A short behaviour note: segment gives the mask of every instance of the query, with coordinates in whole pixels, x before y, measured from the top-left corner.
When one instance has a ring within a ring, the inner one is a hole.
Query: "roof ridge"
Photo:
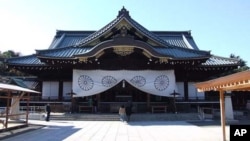
[[[53,46],[54,47],[50,49],[57,48],[57,46],[61,44],[62,41],[65,37],[66,36],[64,32],[61,37],[59,39]]]
[[[189,42],[184,34],[182,34],[182,37],[184,42],[188,48],[193,49],[194,49]]]
[[[133,22],[135,23],[130,23],[133,25],[137,27],[137,29],[138,27],[140,31],[144,33],[144,34],[148,36],[152,39],[157,42],[161,42],[159,43],[163,45],[166,46],[164,45],[171,46],[171,45],[164,40],[159,37],[154,33],[150,31],[140,24],[134,20],[135,19],[130,18],[132,22]],[[135,24],[137,25],[134,25]],[[147,32],[144,32],[145,31]]]
[[[211,57],[224,59],[228,60],[239,61],[241,59],[235,58],[225,57],[217,55],[212,54]]]
[[[92,40],[92,39],[97,37],[101,35],[103,34],[101,33],[107,32],[107,30],[114,26],[114,25],[118,23],[118,21],[122,19],[122,16],[118,17],[113,20],[109,23],[99,30],[96,31],[80,41],[80,42],[75,45],[76,46],[80,46],[85,44]]]
[[[121,16],[127,17],[131,18],[129,14],[129,12],[123,5],[123,7],[118,13],[117,18]]]
[[[173,45],[169,46],[172,48],[177,48],[182,50],[186,50],[192,52],[200,53],[204,53],[204,54],[212,56],[210,52],[211,51],[201,50],[197,50],[189,48],[185,48]]]

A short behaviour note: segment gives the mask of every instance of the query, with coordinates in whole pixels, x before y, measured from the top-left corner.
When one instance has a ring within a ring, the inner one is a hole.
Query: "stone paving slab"
[[[42,128],[38,129],[14,136],[3,140],[4,141],[43,141],[212,141],[221,141],[222,139],[221,129],[220,125],[208,126],[203,126],[195,125],[185,121],[147,121],[129,122],[129,123],[118,121],[50,121],[50,122],[35,120],[29,120],[30,124],[45,126]],[[226,129],[227,133],[227,140],[229,140],[229,128],[227,125]]]
[[[25,133],[26,132],[33,131],[37,129],[39,129],[45,126],[41,125],[35,125],[29,124],[31,125],[26,126],[28,125],[24,126],[19,126],[15,128],[4,131],[1,131],[0,134],[0,140],[2,140],[6,138],[8,138],[12,136],[14,136]]]

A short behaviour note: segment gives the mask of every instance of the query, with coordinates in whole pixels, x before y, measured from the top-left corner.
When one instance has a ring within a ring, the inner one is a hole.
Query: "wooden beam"
[[[222,88],[222,89],[226,91],[231,90],[231,91],[234,90],[239,90],[237,91],[242,90],[246,90],[250,91],[250,83],[246,83],[244,84],[240,84],[232,86],[230,86]]]
[[[22,115],[26,115],[26,113],[18,113],[20,114],[15,114],[7,115],[10,117]],[[6,117],[4,116],[0,116],[1,117]]]
[[[0,96],[0,98],[4,98],[7,99],[12,97],[6,96]]]
[[[228,91],[239,90],[237,91],[241,90],[248,91],[246,90],[250,91],[250,83],[238,83],[236,84],[235,82],[235,85],[225,84],[224,85],[212,86],[208,84],[206,85],[197,87],[198,91],[200,92],[213,90],[218,91],[216,90],[223,89],[224,91]]]

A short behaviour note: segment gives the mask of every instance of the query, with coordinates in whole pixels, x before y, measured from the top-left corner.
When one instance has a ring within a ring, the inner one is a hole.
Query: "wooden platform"
[[[8,123],[8,127],[6,128],[4,128],[6,127],[1,124],[0,125],[0,134],[2,131],[6,131],[18,128],[20,128],[28,126],[28,124],[25,124],[27,123],[21,120],[16,121],[12,120],[11,119]]]

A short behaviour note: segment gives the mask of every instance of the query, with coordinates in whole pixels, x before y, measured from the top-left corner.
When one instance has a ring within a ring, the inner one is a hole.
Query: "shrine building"
[[[225,72],[238,68],[239,64],[239,60],[213,55],[208,51],[200,50],[193,38],[190,31],[154,31],[149,30],[132,18],[128,11],[123,7],[118,13],[117,17],[102,28],[96,31],[73,31],[57,30],[53,40],[48,49],[42,50],[36,50],[35,54],[14,58],[7,59],[7,66],[36,77],[38,84],[36,90],[41,92],[41,95],[36,95],[31,99],[30,103],[37,104],[42,101],[47,102],[63,104],[67,103],[72,106],[74,111],[79,112],[79,106],[88,105],[91,99],[96,99],[98,103],[98,111],[106,113],[113,112],[117,112],[117,108],[129,100],[133,101],[133,112],[148,112],[151,106],[158,105],[170,106],[168,110],[171,110],[170,105],[172,97],[176,98],[176,103],[179,110],[186,111],[190,110],[195,102],[219,103],[217,98],[213,99],[204,93],[198,93],[193,83],[205,81],[220,75]]]

